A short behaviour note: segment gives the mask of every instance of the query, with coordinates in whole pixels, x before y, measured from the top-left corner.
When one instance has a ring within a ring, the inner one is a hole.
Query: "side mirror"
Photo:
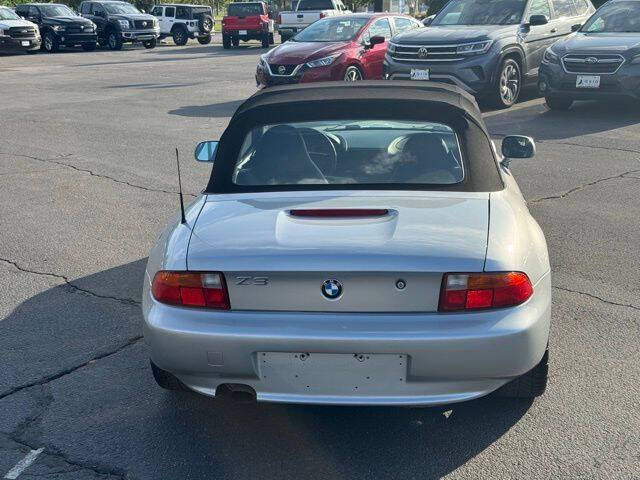
[[[367,44],[365,46],[369,48],[371,48],[376,45],[384,43],[386,41],[384,37],[380,36],[371,36]]]
[[[148,13],[143,9],[139,10],[142,12],[140,13],[146,14],[144,13]]]
[[[535,142],[531,137],[515,135],[507,136],[503,139],[501,149],[504,158],[501,164],[507,168],[511,159],[518,158],[531,158],[535,156],[536,151]]]
[[[582,24],[576,24],[571,26],[571,32],[575,32],[579,30],[582,26]]]
[[[430,25],[435,17],[435,13],[434,15],[431,15],[424,18],[422,22],[425,27]]]
[[[545,15],[531,15],[531,16],[529,20],[529,26],[535,26],[546,25],[549,21],[548,17]]]
[[[206,141],[198,143],[195,150],[195,159],[199,162],[206,162],[213,163],[214,161],[219,141]]]

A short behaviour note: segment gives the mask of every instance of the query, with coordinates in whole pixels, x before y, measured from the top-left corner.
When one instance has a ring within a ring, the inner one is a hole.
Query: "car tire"
[[[106,47],[108,44],[108,42],[106,38],[98,38],[98,45],[101,47]]]
[[[199,15],[198,22],[199,32],[203,34],[209,34],[213,31],[214,27],[214,20],[212,16],[207,14]]]
[[[514,379],[495,392],[498,396],[514,398],[534,398],[540,396],[545,392],[548,380],[548,367],[549,353],[547,348],[541,360],[533,369],[521,376]]]
[[[97,43],[85,43],[83,44],[82,45],[82,49],[87,52],[95,51],[97,47]]]
[[[550,110],[566,111],[572,106],[573,100],[569,98],[551,97],[545,97],[545,102],[547,106]]]
[[[173,32],[172,36],[173,38],[174,43],[178,46],[183,46],[187,44],[189,38],[188,33],[184,28],[176,28]]]
[[[269,33],[269,44],[271,45],[275,44],[274,35],[273,33]]]
[[[107,45],[110,50],[112,50],[117,51],[122,49],[122,47],[123,43],[121,38],[116,31],[110,31],[107,36]]]
[[[144,47],[147,49],[151,49],[155,48],[157,44],[157,41],[154,37],[154,39],[143,42]]]
[[[238,47],[240,43],[240,38],[238,37],[232,37],[232,44],[234,47]]]
[[[152,371],[153,376],[157,384],[162,388],[167,390],[178,391],[190,391],[190,389],[183,384],[179,379],[169,372],[162,369],[157,366],[151,361],[150,363]]]
[[[269,48],[270,43],[269,42],[269,34],[264,34],[261,40],[262,48]]]
[[[212,37],[212,35],[208,34],[210,35],[202,36],[201,36],[197,38],[199,43],[203,45],[205,45],[211,43]]]
[[[229,35],[225,34],[222,35],[222,40],[223,48],[226,49],[230,49],[231,47],[231,39]]]
[[[522,86],[522,78],[520,66],[516,60],[510,57],[504,59],[501,63],[496,76],[496,80],[494,85],[491,99],[494,106],[501,108],[508,108],[517,102]]]
[[[364,80],[364,76],[362,72],[359,67],[353,65],[346,68],[343,78],[345,82],[352,82]]]
[[[48,53],[56,53],[59,49],[59,44],[57,38],[51,32],[47,32],[42,35],[42,49]]]

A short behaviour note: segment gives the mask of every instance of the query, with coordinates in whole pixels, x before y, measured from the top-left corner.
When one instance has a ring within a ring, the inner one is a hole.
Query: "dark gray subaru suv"
[[[624,97],[640,99],[640,0],[611,0],[604,5],[588,20],[584,26],[576,25],[576,32],[555,44],[545,51],[540,71],[539,90],[545,97],[547,105],[552,109],[568,109],[574,100],[603,99],[614,97]]]
[[[450,0],[426,28],[414,30],[394,36],[389,43],[384,62],[385,78],[424,81],[431,80],[455,84],[478,97],[487,97],[498,107],[509,107],[515,103],[525,82],[535,82],[545,49],[562,37],[571,33],[572,25],[583,23],[595,10],[589,0]]]

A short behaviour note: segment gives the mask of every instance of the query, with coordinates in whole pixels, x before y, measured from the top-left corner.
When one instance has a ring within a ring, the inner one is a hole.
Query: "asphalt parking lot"
[[[640,479],[640,274],[640,105],[577,103],[569,112],[552,113],[532,94],[508,111],[486,111],[486,121],[496,138],[508,133],[532,135],[538,143],[538,157],[511,164],[532,212],[545,231],[552,262],[554,294],[549,389],[535,402],[488,398],[451,406],[418,409],[324,407],[236,404],[231,401],[163,391],[153,383],[141,334],[140,294],[147,253],[169,218],[178,212],[174,148],[181,151],[184,190],[195,196],[206,184],[210,167],[191,160],[195,142],[219,137],[238,103],[256,90],[253,75],[258,56],[264,52],[258,45],[226,51],[218,44],[203,46],[191,42],[188,47],[161,46],[153,50],[127,47],[121,52],[98,51],[0,57],[0,473],[3,477],[32,450],[44,449],[19,478],[90,479],[401,478],[601,478]]]

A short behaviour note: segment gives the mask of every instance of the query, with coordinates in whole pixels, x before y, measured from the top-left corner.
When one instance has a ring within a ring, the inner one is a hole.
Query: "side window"
[[[27,9],[21,6],[17,6],[19,7],[16,7],[16,14],[22,17],[26,17],[27,15]]]
[[[151,10],[150,14],[157,17],[162,17],[163,11],[163,7],[160,7],[156,6]]]
[[[529,17],[533,15],[545,15],[548,19],[552,18],[551,12],[548,0],[532,0],[529,11]]]
[[[165,11],[164,16],[166,17],[173,18],[175,15],[175,7],[165,7]]]
[[[90,10],[91,4],[86,2],[81,4],[80,11],[81,14],[90,14]]]
[[[186,7],[177,7],[176,9],[176,13],[175,18],[180,19],[184,19],[186,20],[190,18],[189,13],[189,9]]]
[[[395,29],[396,33],[400,33],[416,28],[415,23],[411,20],[407,18],[401,17],[394,17]]]
[[[556,17],[571,17],[577,15],[574,7],[573,0],[554,0],[554,8]]]
[[[574,0],[574,4],[576,11],[578,15],[584,15],[588,13],[589,9],[589,5],[586,0]]]
[[[392,35],[389,21],[386,17],[375,22],[368,30],[367,39],[376,36],[381,36],[385,38],[385,40],[389,40]]]
[[[28,16],[31,17],[39,17],[40,15],[40,14],[39,10],[35,7],[34,6],[30,6],[28,12]]]

